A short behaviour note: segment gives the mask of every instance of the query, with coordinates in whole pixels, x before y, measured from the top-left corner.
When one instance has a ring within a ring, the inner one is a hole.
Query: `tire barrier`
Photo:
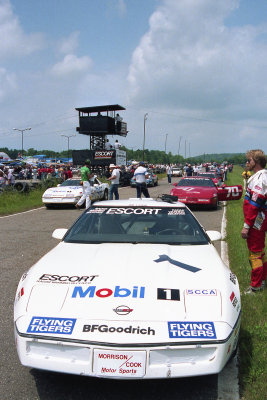
[[[26,193],[29,192],[30,188],[28,183],[26,182],[16,182],[14,185],[14,190],[16,190],[17,192],[24,193],[22,192]]]

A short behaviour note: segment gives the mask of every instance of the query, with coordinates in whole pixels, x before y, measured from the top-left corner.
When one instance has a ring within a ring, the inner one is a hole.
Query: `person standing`
[[[170,164],[169,162],[166,168],[166,170],[168,181],[168,183],[171,184],[172,168],[170,165]]]
[[[13,174],[13,169],[9,168],[7,176],[7,181],[9,186],[14,186],[15,182],[15,178]]]
[[[246,154],[247,160],[246,164],[248,171],[254,171],[254,175],[249,178],[243,206],[244,218],[244,225],[241,234],[242,238],[246,239],[249,252],[249,261],[252,269],[251,272],[251,284],[245,293],[251,293],[256,292],[264,288],[267,274],[267,259],[264,252],[265,246],[265,236],[267,229],[267,170],[265,169],[266,163],[266,156],[262,150],[249,150]]]
[[[137,198],[141,198],[142,192],[146,198],[149,198],[150,196],[147,188],[146,179],[147,178],[149,177],[147,170],[144,165],[144,162],[140,162],[134,173],[134,175],[136,182]]]
[[[90,165],[90,161],[85,161],[83,166],[80,171],[81,173],[81,181],[83,188],[83,194],[82,196],[75,206],[75,207],[79,209],[83,204],[85,200],[86,203],[86,209],[88,209],[91,205],[91,201],[90,196],[92,192],[92,190],[89,180],[95,175],[90,171],[89,167]]]
[[[111,183],[109,190],[109,200],[113,200],[113,193],[115,197],[115,200],[119,200],[119,195],[118,190],[119,186],[120,172],[118,168],[114,164],[110,164],[109,168],[111,173],[111,176],[107,179],[112,182]]]
[[[121,144],[117,141],[119,140],[115,140],[114,146],[115,150],[119,150],[121,148]]]

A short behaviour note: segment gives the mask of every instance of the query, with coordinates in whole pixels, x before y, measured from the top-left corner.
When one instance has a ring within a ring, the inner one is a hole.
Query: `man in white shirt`
[[[146,198],[149,198],[150,196],[147,188],[146,179],[147,177],[148,179],[149,175],[146,168],[144,166],[144,162],[140,162],[134,173],[134,177],[136,181],[137,198],[141,198],[141,194],[143,193]]]
[[[120,175],[120,170],[114,164],[110,164],[109,168],[111,173],[111,176],[107,179],[112,182],[111,183],[109,190],[109,200],[113,200],[113,193],[115,197],[115,201],[119,199],[119,195],[118,191]]]
[[[114,147],[116,150],[120,149],[121,145],[118,141],[119,140],[116,140],[114,146]]]
[[[166,171],[168,179],[168,183],[171,184],[172,169],[171,165],[169,163],[166,168]]]
[[[106,139],[105,148],[106,150],[110,150],[112,147],[109,141],[109,139]]]

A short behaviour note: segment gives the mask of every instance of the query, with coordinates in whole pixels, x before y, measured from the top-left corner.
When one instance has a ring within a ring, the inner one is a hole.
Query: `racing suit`
[[[267,230],[267,169],[262,169],[249,178],[243,206],[244,218],[244,227],[249,229],[247,244],[249,251],[249,261],[252,268],[251,275],[251,287],[257,288],[261,287],[262,283],[266,278],[267,274],[267,259],[264,252],[265,246],[265,234]]]

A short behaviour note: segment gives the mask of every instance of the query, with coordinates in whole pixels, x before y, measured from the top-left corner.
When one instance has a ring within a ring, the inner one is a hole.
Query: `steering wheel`
[[[158,235],[177,235],[182,234],[176,229],[168,228],[157,232]]]

